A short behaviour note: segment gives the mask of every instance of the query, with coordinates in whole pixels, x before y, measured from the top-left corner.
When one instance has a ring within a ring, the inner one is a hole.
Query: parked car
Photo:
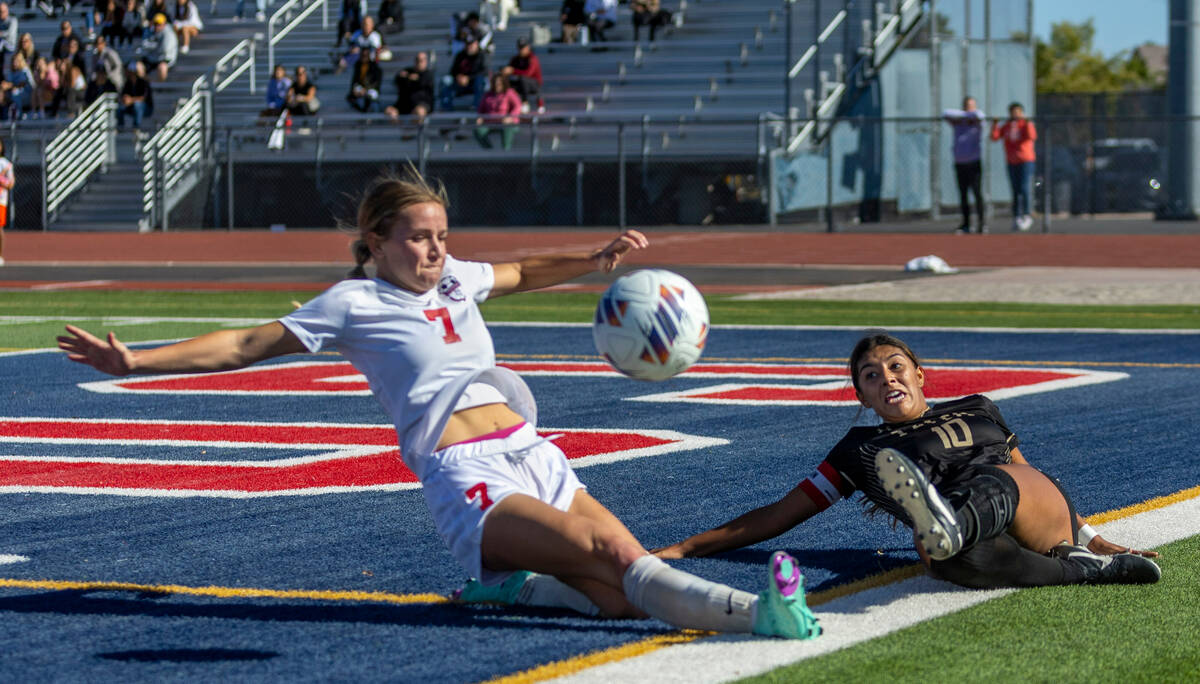
[[[1146,138],[1108,138],[1097,140],[1085,148],[1054,147],[1051,153],[1052,212],[1068,211],[1073,214],[1135,212],[1155,211],[1165,200],[1165,161],[1161,150],[1153,140]],[[1039,164],[1038,175],[1035,179],[1035,199],[1038,210],[1043,207],[1044,186],[1043,165]]]

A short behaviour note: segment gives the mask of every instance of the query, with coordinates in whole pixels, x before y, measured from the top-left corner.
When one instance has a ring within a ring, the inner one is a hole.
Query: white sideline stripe
[[[30,559],[24,556],[11,554],[0,554],[0,565],[12,564],[30,561]]]
[[[720,635],[661,649],[641,656],[607,664],[554,680],[558,682],[606,684],[615,681],[677,682],[681,684],[718,683],[763,673],[778,667],[852,646],[915,624],[961,610],[1018,591],[1013,589],[969,590],[924,575],[837,599],[814,609],[826,633],[812,641],[788,641],[738,635]],[[1200,533],[1200,496],[1192,499],[1095,527],[1106,537],[1119,543],[1133,542],[1138,548],[1152,548]]]

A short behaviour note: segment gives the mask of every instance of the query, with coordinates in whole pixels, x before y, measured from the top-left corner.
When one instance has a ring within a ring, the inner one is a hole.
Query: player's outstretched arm
[[[626,230],[606,246],[591,252],[537,256],[527,258],[517,262],[494,264],[495,283],[489,296],[493,297],[518,292],[533,290],[562,283],[596,270],[606,273],[613,271],[629,252],[648,247],[648,239],[637,230]]]
[[[813,516],[821,510],[808,494],[797,486],[780,500],[748,512],[720,526],[693,536],[675,544],[653,550],[654,555],[668,559],[705,556],[746,546],[778,536]]]
[[[117,376],[135,374],[208,372],[241,368],[261,360],[290,353],[306,351],[301,342],[278,321],[252,328],[216,331],[177,343],[146,350],[130,350],[111,331],[103,340],[76,326],[66,325],[67,334],[57,337],[58,347],[66,352],[69,360],[91,366],[103,372]]]

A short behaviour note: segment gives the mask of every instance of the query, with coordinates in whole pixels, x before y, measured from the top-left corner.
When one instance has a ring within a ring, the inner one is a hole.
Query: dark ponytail
[[[365,240],[361,239],[357,239],[351,244],[351,249],[356,265],[347,274],[347,279],[367,279],[368,277],[364,267],[366,262],[371,259],[370,249]]]

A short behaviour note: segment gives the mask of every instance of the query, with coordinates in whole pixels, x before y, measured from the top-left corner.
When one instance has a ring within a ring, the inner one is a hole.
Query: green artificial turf
[[[1139,586],[1076,586],[1027,589],[842,650],[772,671],[744,682],[846,682],[869,681],[906,682],[1035,682],[1076,681],[1200,682],[1200,604],[1196,591],[1200,584],[1200,537],[1192,537],[1160,548],[1163,577],[1158,584]]]

